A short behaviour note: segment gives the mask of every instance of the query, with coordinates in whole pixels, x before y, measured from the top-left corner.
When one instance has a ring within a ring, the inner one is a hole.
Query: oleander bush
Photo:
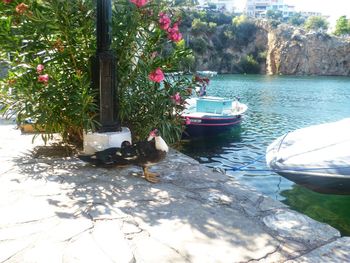
[[[81,145],[84,131],[98,131],[99,124],[96,118],[98,111],[96,99],[97,92],[91,85],[91,58],[96,52],[95,24],[96,16],[96,1],[90,0],[67,1],[63,0],[0,0],[0,59],[9,65],[8,76],[0,81],[0,102],[2,113],[15,113],[18,123],[24,122],[29,117],[45,130],[43,137],[48,140],[53,133],[61,133],[64,142]],[[117,64],[117,94],[120,107],[119,116],[122,125],[130,127],[135,138],[144,138],[152,127],[158,127],[168,142],[175,142],[180,138],[183,126],[180,116],[185,100],[190,94],[192,78],[168,73],[180,70],[179,65],[191,56],[183,41],[179,30],[180,14],[160,0],[113,0],[112,47],[115,52]]]

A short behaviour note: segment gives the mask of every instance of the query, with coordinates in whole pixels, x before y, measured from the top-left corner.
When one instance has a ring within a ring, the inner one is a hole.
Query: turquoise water
[[[208,95],[227,97],[240,96],[242,102],[247,104],[249,108],[240,127],[233,130],[229,133],[212,140],[200,140],[183,142],[182,151],[210,167],[219,167],[227,170],[227,174],[267,195],[288,205],[293,209],[301,212],[319,221],[325,222],[340,230],[343,235],[350,235],[350,196],[330,195],[316,193],[297,185],[273,172],[265,172],[253,171],[255,169],[267,169],[263,156],[268,145],[276,138],[289,131],[315,124],[339,120],[350,116],[350,77],[315,77],[240,75],[223,75],[212,78],[208,90]],[[228,170],[231,168],[248,164],[260,158],[261,159],[247,167],[252,171],[246,172]]]

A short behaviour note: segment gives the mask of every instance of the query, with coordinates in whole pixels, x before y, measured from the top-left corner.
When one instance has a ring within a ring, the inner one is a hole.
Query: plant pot
[[[45,132],[45,130],[43,126],[41,125],[34,124],[28,123],[24,124],[21,124],[19,127],[22,133],[40,133]]]

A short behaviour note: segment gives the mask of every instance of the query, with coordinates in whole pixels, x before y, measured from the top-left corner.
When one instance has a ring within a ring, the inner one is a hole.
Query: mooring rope
[[[235,171],[238,170],[242,171],[242,169],[251,165],[259,161],[263,158],[265,157],[265,155],[261,155],[261,156],[256,159],[255,159],[248,163],[238,167],[233,167],[229,169],[226,170],[231,170]]]

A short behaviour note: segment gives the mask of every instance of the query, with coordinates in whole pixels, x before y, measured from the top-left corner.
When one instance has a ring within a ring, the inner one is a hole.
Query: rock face
[[[240,34],[233,32],[234,37],[230,39],[221,36],[231,32],[226,27],[218,27],[216,31],[210,35],[204,35],[198,36],[188,35],[189,39],[201,38],[206,45],[202,52],[197,52],[196,48],[199,42],[193,42],[191,46],[193,48],[196,59],[194,70],[212,70],[221,73],[249,73],[295,75],[309,75],[350,76],[350,38],[342,38],[319,32],[308,32],[302,29],[293,27],[285,24],[280,25],[276,28],[272,28],[266,21],[256,21],[254,30],[247,32],[243,30]],[[255,61],[255,66],[246,62],[249,56]]]
[[[318,32],[308,33],[302,30],[282,25],[275,29],[270,29],[268,33],[268,39],[267,58],[266,62],[267,68],[267,74],[303,75],[317,75],[350,76],[350,39],[341,38]]]
[[[218,26],[214,32],[208,33],[193,34],[190,32],[185,33],[185,38],[194,52],[195,58],[195,62],[193,70],[203,71],[204,70],[212,70],[222,74],[237,73],[255,73],[266,74],[266,61],[265,57],[267,46],[267,32],[254,25],[254,23],[246,24],[246,28],[238,30],[228,26]]]

